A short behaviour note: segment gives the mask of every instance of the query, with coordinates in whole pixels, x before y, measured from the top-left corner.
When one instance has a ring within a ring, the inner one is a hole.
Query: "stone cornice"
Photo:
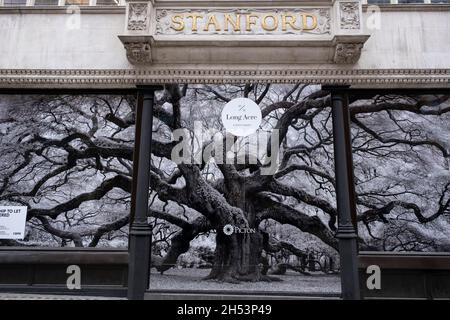
[[[0,5],[0,14],[67,14],[68,6],[17,6],[1,7]],[[126,6],[80,6],[79,9],[82,14],[125,14],[126,10]]]
[[[371,6],[378,6],[382,12],[385,11],[397,12],[410,11],[418,12],[437,11],[450,11],[450,4],[366,4],[362,5],[364,12]]]
[[[227,83],[231,84],[244,83],[311,83],[327,85],[349,85],[353,87],[374,88],[450,88],[450,69],[378,69],[374,70],[362,69],[310,69],[281,66],[270,68],[264,67],[256,68],[251,66],[197,67],[176,66],[156,67],[149,69],[106,70],[93,70],[81,69],[77,70],[9,69],[0,69],[0,88],[68,88],[97,89],[132,88],[140,84],[195,83]]]
[[[272,7],[293,6],[315,6],[328,5],[332,4],[336,0],[127,0],[128,2],[141,1],[148,1],[152,2],[155,6],[172,7],[205,7],[205,6],[213,8],[214,7],[249,7],[257,5],[258,6]]]
[[[4,7],[0,6],[0,14],[62,14],[67,12],[67,6],[10,6]],[[377,4],[381,11],[401,12],[406,11],[424,12],[431,11],[450,11],[450,4]],[[125,6],[80,6],[80,12],[88,14],[125,14]],[[362,5],[364,13],[370,5],[370,4]],[[311,2],[317,6],[321,4],[320,2]],[[289,5],[289,1],[283,4],[285,5]]]

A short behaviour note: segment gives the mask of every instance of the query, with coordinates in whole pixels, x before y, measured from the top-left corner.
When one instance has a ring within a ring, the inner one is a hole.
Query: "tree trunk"
[[[207,278],[222,281],[236,283],[240,281],[256,281],[269,280],[266,276],[262,274],[260,262],[263,247],[262,234],[257,231],[253,233],[225,235],[221,229],[216,236],[216,247],[213,267],[210,274]]]
[[[235,226],[234,231],[231,235],[226,235],[223,231],[223,226],[217,226],[215,257],[213,267],[207,279],[214,279],[227,282],[236,283],[240,281],[266,281],[279,280],[262,274],[262,266],[261,266],[263,246],[263,235],[258,229],[256,222],[254,208],[252,204],[252,199],[245,197],[245,185],[238,186],[234,184],[227,189],[232,191],[226,192],[225,196],[230,204],[243,210],[246,218],[247,227]]]

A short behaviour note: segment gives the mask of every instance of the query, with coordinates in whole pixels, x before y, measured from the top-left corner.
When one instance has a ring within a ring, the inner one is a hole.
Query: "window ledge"
[[[369,7],[374,6],[379,7],[381,11],[394,11],[398,12],[407,11],[414,11],[418,12],[431,11],[450,11],[450,4],[365,4],[362,9],[366,12]]]
[[[67,11],[70,6],[4,6],[0,8],[0,14],[58,14],[67,13]],[[79,6],[81,13],[86,14],[125,14],[125,6]]]

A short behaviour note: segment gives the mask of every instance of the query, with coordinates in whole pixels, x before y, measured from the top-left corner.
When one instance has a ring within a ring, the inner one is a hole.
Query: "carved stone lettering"
[[[220,35],[224,34],[241,35],[271,35],[294,34],[298,35],[309,34],[331,34],[331,16],[330,9],[326,8],[322,8],[302,9],[297,8],[293,9],[156,9],[156,34],[163,35],[176,35],[180,34],[191,35]]]

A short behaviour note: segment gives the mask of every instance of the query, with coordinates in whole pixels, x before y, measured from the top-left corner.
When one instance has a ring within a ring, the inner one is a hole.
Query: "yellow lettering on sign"
[[[273,31],[277,29],[278,27],[278,19],[275,15],[271,14],[266,14],[262,16],[261,24],[262,28],[267,31]],[[267,23],[267,22],[267,21],[269,17],[271,21],[272,19],[271,26]]]
[[[290,14],[283,14],[282,17],[282,31],[287,31],[287,27],[288,25],[294,30],[300,30],[301,28],[296,26],[296,18],[294,15]]]
[[[241,32],[244,27],[241,17],[245,15],[245,32],[251,32],[257,29],[261,29],[268,32],[282,32],[307,30],[306,31],[317,29],[318,23],[318,19],[316,14],[299,12],[299,13],[290,12],[276,13],[248,13],[244,14],[231,12],[232,13],[211,13],[207,14],[193,13],[185,14],[181,13],[172,15],[169,19],[170,29],[177,31],[183,31],[190,28],[193,33],[199,32],[202,33],[214,32],[219,33],[224,31]]]
[[[197,14],[190,14],[186,16],[192,19],[192,25],[191,30],[194,32],[199,30],[197,28],[198,24],[198,20],[199,18],[203,18],[203,15]]]
[[[181,31],[183,30],[185,26],[183,18],[181,15],[173,15],[171,19],[172,23],[170,27],[171,28],[177,31]]]
[[[224,31],[229,31],[229,25],[232,25],[233,29],[233,31],[238,32],[240,31],[240,14],[235,14],[236,18],[233,22],[232,18],[230,14],[225,14],[224,17]]]
[[[303,30],[312,30],[316,28],[317,26],[317,17],[313,15],[309,14],[301,14],[303,21]],[[308,18],[311,18],[312,22],[312,23],[310,26],[308,23]]]
[[[252,20],[252,18],[257,18],[260,16],[253,14],[247,14],[246,17],[246,31],[250,32],[251,30],[252,32],[252,26],[255,25],[256,25],[256,21]]]
[[[205,31],[209,31],[209,27],[211,24],[214,25],[215,31],[220,31],[221,29],[219,24],[215,16],[216,15],[210,15],[205,25],[203,30]]]

